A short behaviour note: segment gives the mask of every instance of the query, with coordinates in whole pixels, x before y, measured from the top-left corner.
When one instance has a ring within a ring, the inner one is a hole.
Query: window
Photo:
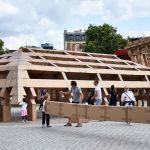
[[[121,75],[124,82],[125,81],[146,81],[146,79],[144,75]]]
[[[45,62],[29,62],[34,65],[49,66],[54,66],[52,64]]]
[[[76,35],[76,40],[79,41],[79,35]]]
[[[6,79],[8,75],[9,71],[0,71],[0,79]]]
[[[79,65],[67,64],[60,64],[54,63],[58,66],[61,67],[65,67],[78,68],[90,68],[88,66],[84,65]]]
[[[69,81],[70,80],[92,80],[92,81],[98,78],[97,75],[98,74],[90,73],[79,73],[71,72],[67,72],[66,75]]]
[[[61,72],[46,71],[33,70],[29,70],[27,71],[28,73],[30,78],[33,79],[53,79],[60,80],[64,79],[61,73]]]
[[[31,58],[36,59],[42,59],[38,56],[30,56]]]
[[[57,57],[45,56],[43,56],[45,59],[52,60],[65,61],[76,61],[76,59],[72,58]]]
[[[99,63],[101,63],[99,61],[92,59],[79,59],[80,61],[85,62],[86,62]]]
[[[100,74],[100,75],[102,79],[102,80],[107,81],[120,81],[120,79],[118,75],[119,74]]]

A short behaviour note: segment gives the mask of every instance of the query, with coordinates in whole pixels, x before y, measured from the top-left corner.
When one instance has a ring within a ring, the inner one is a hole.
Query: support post
[[[36,121],[37,117],[36,108],[36,104],[34,99],[29,99],[28,102],[27,110],[28,114],[27,119],[30,121]]]
[[[0,100],[0,121],[5,122],[10,122],[11,120],[11,108],[9,98],[9,93],[5,88],[4,92],[3,97],[4,95],[3,99]]]
[[[36,121],[37,117],[36,109],[36,105],[35,100],[32,94],[30,89],[27,89],[27,104],[28,104],[27,108],[28,116],[27,114],[27,119],[30,121]]]

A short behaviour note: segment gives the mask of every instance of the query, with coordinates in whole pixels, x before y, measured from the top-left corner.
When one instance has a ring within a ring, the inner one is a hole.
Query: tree
[[[0,55],[4,54],[9,53],[9,49],[5,48],[6,49],[3,48],[4,44],[4,43],[0,38]]]
[[[4,43],[0,38],[0,55],[4,54],[4,50],[3,45],[4,47]]]
[[[86,52],[103,53],[111,54],[114,53],[114,50],[124,48],[127,44],[127,40],[122,37],[123,36],[117,33],[117,29],[112,26],[108,24],[104,24],[101,26],[102,25],[98,26],[94,25],[89,25],[88,30],[87,28],[85,35],[86,33],[86,43],[84,51]]]

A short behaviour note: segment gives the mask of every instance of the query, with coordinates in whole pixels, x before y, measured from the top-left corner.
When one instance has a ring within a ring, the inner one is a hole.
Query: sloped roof
[[[10,94],[12,97],[11,104],[16,104],[21,100],[23,96],[28,94],[25,88],[29,88],[33,96],[36,96],[35,88],[70,88],[70,80],[76,80],[78,84],[81,88],[89,88],[93,87],[93,80],[98,79],[100,80],[100,85],[104,88],[109,88],[113,84],[118,88],[122,88],[127,85],[128,87],[135,88],[150,88],[150,68],[144,66],[130,61],[119,59],[116,55],[98,54],[94,53],[74,52],[68,51],[48,50],[29,48],[23,47],[18,50],[12,53],[0,56],[0,88],[1,90],[0,95],[4,97],[4,92],[6,88],[10,90]]]
[[[131,48],[142,46],[140,45],[150,44],[150,36],[143,38],[127,43],[129,44],[124,48],[128,49],[132,49]]]

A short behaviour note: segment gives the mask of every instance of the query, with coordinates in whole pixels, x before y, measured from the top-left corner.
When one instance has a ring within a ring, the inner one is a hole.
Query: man
[[[91,98],[94,102],[94,98],[95,100],[96,105],[101,105],[102,101],[102,95],[101,88],[98,84],[99,82],[100,81],[96,80],[94,81],[95,91],[95,92],[93,97]]]
[[[123,102],[126,107],[130,107],[134,106],[135,100],[136,102],[134,95],[132,91],[130,90],[129,89],[126,85],[124,88],[124,91],[126,92],[122,93],[121,98],[121,102]],[[134,125],[129,122],[127,122],[127,124],[132,125]]]
[[[81,103],[83,99],[83,95],[81,90],[78,86],[77,88],[77,84],[76,81],[71,81],[71,88],[69,92],[65,92],[61,91],[60,92],[61,95],[65,94],[69,94],[70,96],[70,98],[71,96],[73,100],[72,103],[76,103],[77,104]],[[71,118],[68,118],[68,123],[63,126],[72,126],[71,122]],[[82,127],[82,125],[79,120],[79,118],[77,118],[78,125],[77,123],[76,127]]]

